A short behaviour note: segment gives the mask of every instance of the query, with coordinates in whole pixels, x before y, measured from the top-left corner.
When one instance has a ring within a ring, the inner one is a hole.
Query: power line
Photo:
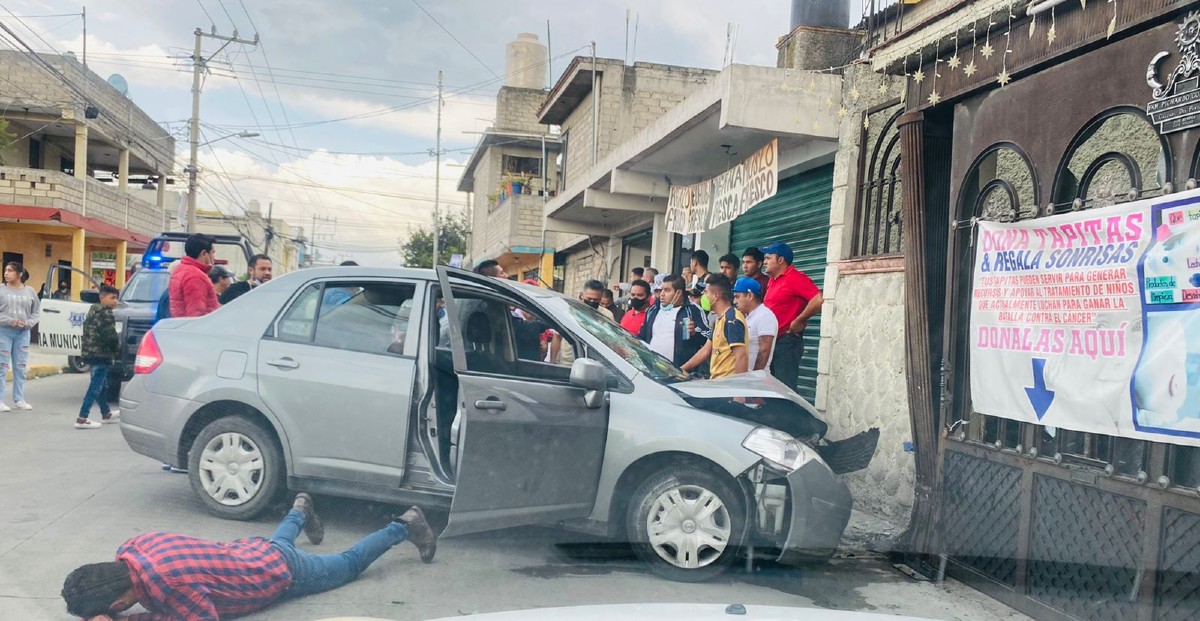
[[[199,5],[202,10],[204,14],[208,19],[210,23],[210,26],[215,27],[215,21],[204,5],[201,0],[196,0],[197,4]]]
[[[464,44],[451,32],[416,0],[412,0],[413,4],[427,16],[465,51],[496,78],[500,79],[499,75]]]

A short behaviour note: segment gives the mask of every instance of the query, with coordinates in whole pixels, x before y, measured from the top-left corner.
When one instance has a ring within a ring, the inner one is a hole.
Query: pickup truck
[[[133,362],[141,339],[157,320],[157,306],[169,283],[171,263],[182,257],[184,244],[189,234],[181,232],[164,232],[149,242],[138,269],[131,276],[120,296],[114,316],[121,343],[121,358],[111,367],[108,385],[109,400],[118,399],[122,382],[128,381],[132,376]],[[91,305],[98,302],[99,283],[88,274],[68,266],[54,265],[49,268],[42,292],[42,318],[39,324],[37,344],[42,352],[67,354],[69,370],[76,372],[86,372],[89,366],[79,358],[83,322]],[[239,235],[214,235],[216,262],[243,273],[253,252],[249,244]],[[79,272],[91,286],[90,290],[78,292],[73,299],[53,298],[54,284],[70,278],[70,272]]]

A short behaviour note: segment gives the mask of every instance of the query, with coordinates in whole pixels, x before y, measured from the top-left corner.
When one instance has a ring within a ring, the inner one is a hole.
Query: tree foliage
[[[447,215],[439,218],[439,264],[448,264],[452,254],[465,254],[467,248],[468,226],[466,217],[462,215]],[[433,265],[431,260],[432,254],[433,237],[431,227],[419,227],[410,234],[407,239],[399,239],[401,260],[404,266],[416,268],[431,268]]]

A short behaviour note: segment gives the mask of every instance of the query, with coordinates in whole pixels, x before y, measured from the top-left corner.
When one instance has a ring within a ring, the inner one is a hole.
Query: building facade
[[[93,256],[102,264],[101,273],[111,270],[112,284],[123,286],[130,255],[139,251],[165,226],[166,212],[164,208],[167,177],[174,164],[174,139],[123,94],[70,57],[44,54],[37,57],[13,51],[0,51],[0,76],[8,86],[0,96],[3,105],[0,117],[8,122],[12,143],[2,154],[0,170],[0,249],[4,261],[21,261],[30,273],[30,286],[43,287],[50,265],[72,266],[83,271],[71,272],[70,285],[73,295],[85,288],[86,274],[92,271]]]
[[[857,113],[860,125],[874,113],[886,117],[887,139],[847,126],[841,144],[858,143],[857,178],[846,178],[847,202],[842,239],[844,260],[829,267],[838,272],[834,317],[844,317],[859,296],[848,291],[903,280],[903,289],[884,303],[889,326],[903,318],[904,365],[885,361],[897,373],[903,373],[912,436],[914,483],[912,523],[899,545],[934,570],[942,558],[947,572],[1040,619],[1190,619],[1200,607],[1200,449],[1175,443],[1061,429],[977,413],[971,399],[968,329],[977,226],[980,221],[1018,222],[1091,209],[1194,187],[1200,174],[1200,134],[1185,117],[1175,127],[1153,123],[1154,89],[1186,94],[1196,84],[1195,33],[1200,31],[1198,3],[1173,0],[1098,3],[981,1],[972,3],[927,0],[908,7],[899,2],[869,17],[863,79],[897,81],[903,85]],[[846,326],[837,318],[830,345],[835,351]],[[837,362],[831,365],[831,386],[839,381]]]

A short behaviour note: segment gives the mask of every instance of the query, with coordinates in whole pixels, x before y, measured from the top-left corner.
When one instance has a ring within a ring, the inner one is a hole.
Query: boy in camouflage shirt
[[[117,304],[119,290],[109,285],[101,285],[99,291],[100,303],[91,307],[84,322],[81,343],[81,358],[91,366],[91,380],[83,401],[81,411],[75,423],[75,429],[86,430],[100,428],[102,423],[88,419],[94,401],[99,404],[103,423],[113,423],[118,421],[119,411],[109,407],[106,388],[109,369],[119,354],[119,337],[116,331],[114,316],[112,310]]]

